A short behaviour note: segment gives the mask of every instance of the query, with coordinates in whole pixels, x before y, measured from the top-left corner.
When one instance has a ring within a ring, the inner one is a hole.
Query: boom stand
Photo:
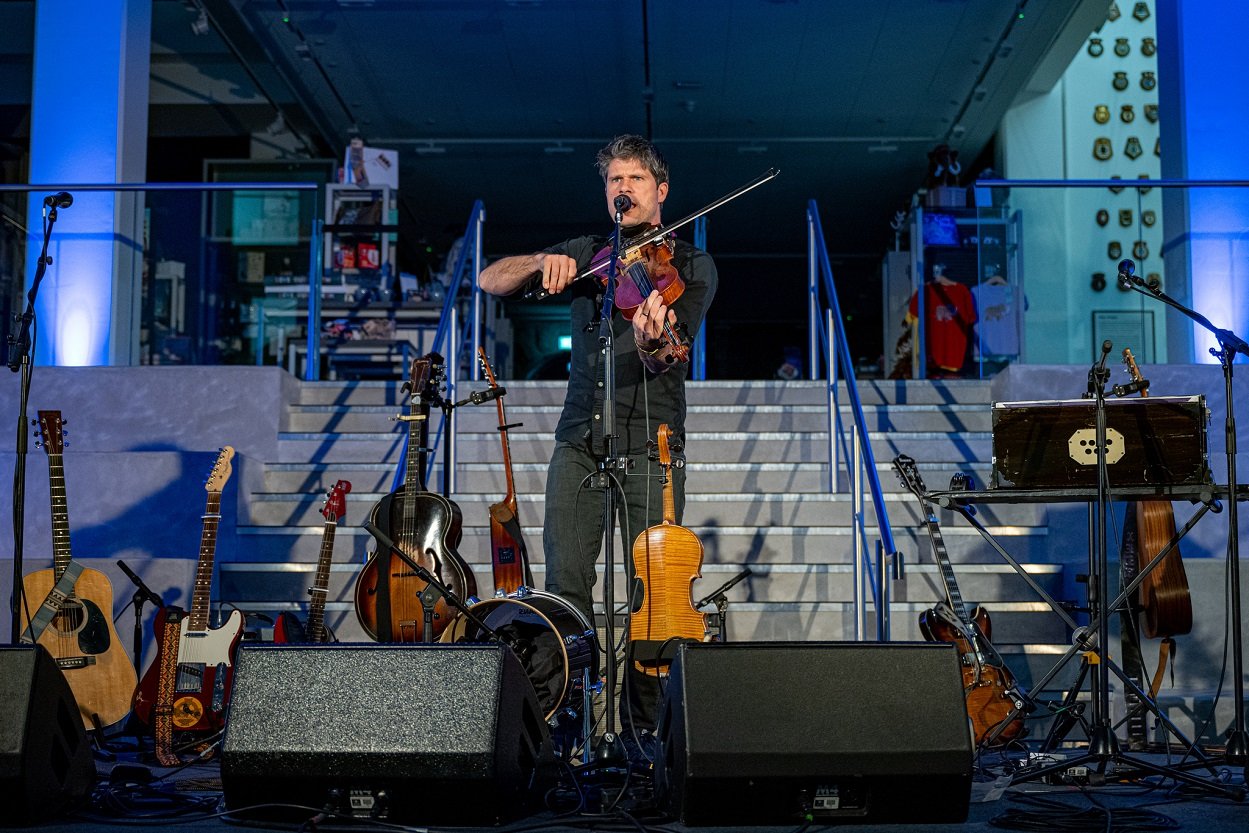
[[[1234,723],[1229,731],[1224,754],[1227,762],[1244,767],[1249,760],[1249,738],[1246,734],[1246,725],[1244,703],[1242,623],[1238,519],[1238,505],[1239,499],[1236,468],[1237,435],[1234,410],[1233,385],[1233,363],[1237,353],[1249,357],[1249,345],[1231,331],[1215,327],[1207,318],[1166,295],[1159,287],[1149,284],[1134,274],[1135,266],[1129,259],[1120,263],[1120,282],[1137,292],[1160,301],[1182,313],[1212,333],[1219,344],[1219,349],[1210,348],[1209,353],[1218,359],[1223,371],[1225,399],[1225,446],[1229,511],[1227,556],[1229,565],[1230,605],[1234,698]]]
[[[1213,793],[1243,799],[1244,789],[1223,787],[1176,769],[1126,755],[1121,750],[1110,719],[1109,686],[1110,660],[1106,650],[1108,629],[1109,601],[1107,570],[1107,519],[1110,507],[1109,483],[1106,458],[1106,434],[1105,386],[1110,377],[1105,363],[1113,344],[1108,340],[1103,342],[1100,360],[1090,369],[1088,394],[1095,402],[1097,469],[1097,497],[1092,506],[1089,565],[1087,591],[1089,604],[1090,630],[1083,638],[1087,658],[1091,652],[1094,657],[1091,679],[1091,707],[1088,722],[1088,750],[1075,758],[1044,766],[1016,777],[1016,781],[1033,780],[1089,763],[1093,764],[1102,776],[1111,763],[1119,763],[1136,770],[1174,779]],[[1126,676],[1116,667],[1116,673],[1127,683]]]
[[[27,305],[23,313],[15,319],[19,332],[9,335],[8,367],[15,372],[20,372],[19,408],[16,439],[16,457],[13,496],[13,578],[11,601],[11,644],[16,645],[20,643],[23,582],[23,556],[26,459],[28,450],[27,427],[28,412],[27,405],[31,387],[32,369],[30,354],[34,324],[34,305],[41,282],[52,259],[47,253],[53,227],[57,219],[58,199],[61,195],[44,198],[44,223],[42,247],[33,282],[27,294]]]
[[[615,211],[615,225],[607,279],[599,321],[599,340],[603,354],[604,388],[602,419],[605,453],[598,465],[597,484],[603,495],[603,542],[605,569],[603,590],[605,601],[605,731],[594,751],[597,760],[621,762],[625,760],[624,746],[615,729],[615,702],[616,662],[614,628],[614,570],[613,545],[616,511],[614,496],[615,472],[626,469],[627,461],[617,456],[618,451],[615,415],[616,372],[614,338],[612,323],[621,232],[622,210]]]

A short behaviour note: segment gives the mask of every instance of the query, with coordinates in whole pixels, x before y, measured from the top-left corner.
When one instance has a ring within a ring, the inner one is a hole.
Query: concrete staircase
[[[729,592],[728,631],[732,640],[840,640],[853,638],[851,496],[828,490],[828,415],[823,382],[692,382],[689,389],[687,504],[683,523],[701,537],[705,550],[702,578],[694,584],[695,598],[710,591],[748,565],[754,574]],[[276,456],[243,486],[237,524],[241,558],[221,565],[218,598],[250,611],[269,612],[302,608],[322,539],[324,494],[340,478],[352,482],[346,516],[338,528],[327,621],[345,641],[363,639],[352,606],[353,582],[373,543],[361,526],[373,504],[390,491],[404,433],[392,418],[406,409],[397,382],[325,382],[302,385],[283,419]],[[988,480],[991,450],[989,382],[954,380],[926,382],[866,381],[859,386],[896,543],[905,556],[905,577],[892,585],[892,638],[921,640],[916,617],[944,594],[915,499],[898,484],[889,461],[900,452],[914,457],[929,488],[943,489],[956,471],[970,471],[981,485]],[[1044,674],[1070,642],[1064,625],[975,531],[953,513],[941,512],[942,530],[965,600],[983,603],[991,613],[994,641],[1024,685]],[[519,510],[537,585],[543,582],[542,516],[545,473],[565,383],[506,382],[508,422],[524,422],[509,433]],[[460,408],[455,499],[463,511],[464,533],[458,552],[473,567],[483,596],[492,593],[487,508],[505,492],[495,407]],[[1069,578],[1050,548],[1047,509],[1040,505],[985,505],[978,516],[999,542],[1056,598],[1070,596]],[[865,508],[873,550],[876,523],[869,498]],[[597,511],[598,493],[588,491],[586,511]],[[430,485],[441,484],[441,466],[436,464]],[[623,589],[623,572],[618,568],[617,589]],[[1055,688],[1071,676],[1065,673],[1049,688]],[[631,550],[616,548],[617,561]]]

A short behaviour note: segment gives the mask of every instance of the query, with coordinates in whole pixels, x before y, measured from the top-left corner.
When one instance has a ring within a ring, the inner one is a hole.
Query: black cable
[[[1011,808],[987,821],[991,826],[1012,830],[1035,831],[1042,833],[1125,833],[1178,829],[1181,824],[1166,815],[1137,807],[1127,808],[1110,808],[1101,805],[1085,792],[1092,806],[1082,808],[1063,801],[1035,795],[1023,795],[1011,796],[1012,800],[1033,805],[1039,809]]]

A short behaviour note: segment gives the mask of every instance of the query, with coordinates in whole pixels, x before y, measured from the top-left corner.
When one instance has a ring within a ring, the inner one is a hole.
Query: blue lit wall
[[[29,181],[36,183],[115,183],[134,173],[135,145],[146,145],[147,56],[150,50],[150,3],[142,0],[39,0],[36,5]],[[113,350],[111,331],[119,302],[116,274],[119,250],[130,256],[138,248],[133,198],[109,192],[76,192],[71,208],[60,210],[49,252],[53,259],[40,288],[36,303],[37,341],[33,357],[36,364],[71,366],[110,364]],[[42,240],[43,193],[35,193],[30,198],[28,276],[33,278]],[[141,119],[135,120],[139,95],[142,99]]]
[[[1249,179],[1249,150],[1246,146],[1249,124],[1243,81],[1249,68],[1244,39],[1249,30],[1249,4],[1204,0],[1161,0],[1158,5],[1160,76],[1164,175],[1200,179]],[[1167,246],[1185,255],[1191,275],[1189,305],[1207,317],[1215,326],[1232,330],[1245,339],[1249,333],[1249,188],[1191,189],[1175,225],[1168,219]],[[1185,323],[1191,333],[1193,362],[1214,362],[1208,351],[1216,343],[1206,328]]]

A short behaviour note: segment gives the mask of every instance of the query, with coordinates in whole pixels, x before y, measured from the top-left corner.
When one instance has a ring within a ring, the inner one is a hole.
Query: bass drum
[[[560,597],[547,592],[521,587],[518,591],[503,597],[484,600],[471,605],[469,609],[501,638],[516,654],[537,692],[539,703],[548,722],[565,704],[579,713],[579,703],[571,702],[586,670],[592,685],[598,681],[600,654],[595,634],[583,615]],[[491,636],[460,613],[443,632],[439,641],[446,643],[483,643],[491,641]]]

